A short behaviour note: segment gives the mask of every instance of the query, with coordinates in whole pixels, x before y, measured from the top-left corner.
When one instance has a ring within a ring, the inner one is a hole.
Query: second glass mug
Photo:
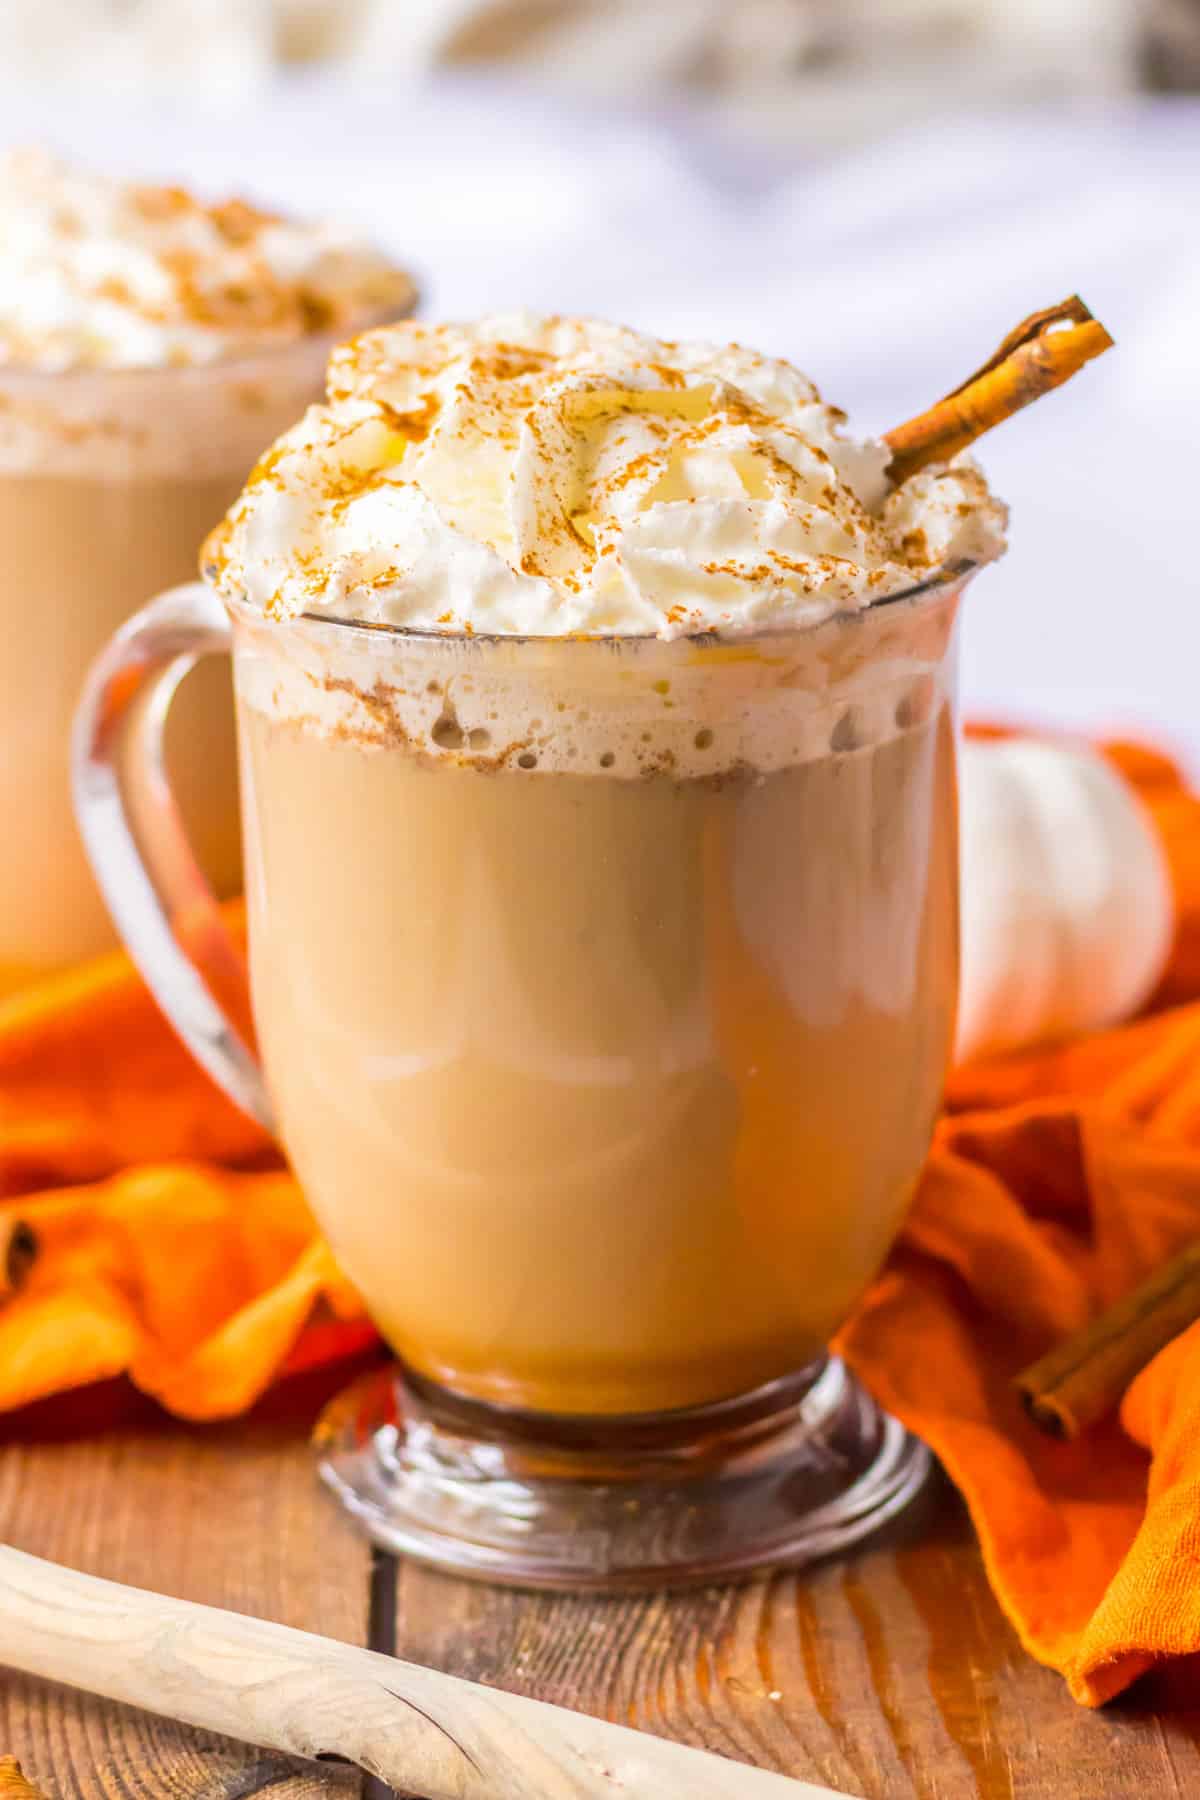
[[[79,823],[114,919],[161,1005],[213,1079],[278,1137],[335,1252],[400,1361],[393,1388],[322,1449],[322,1474],[378,1542],[446,1569],[524,1585],[612,1589],[678,1584],[802,1562],[855,1541],[905,1504],[924,1480],[929,1456],[823,1349],[888,1253],[925,1159],[952,1044],[958,955],[954,686],[956,613],[968,566],[818,627],[739,638],[545,639],[442,635],[308,617],[278,623],[194,584],[168,592],[131,619],[93,668],[77,717],[74,758]],[[252,1002],[262,1068],[185,955],[177,927],[208,901],[164,777],[163,731],[172,691],[200,655],[231,650],[237,700]]]

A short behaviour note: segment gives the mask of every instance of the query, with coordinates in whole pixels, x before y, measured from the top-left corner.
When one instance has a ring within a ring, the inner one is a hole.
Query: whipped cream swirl
[[[955,561],[985,561],[1001,551],[1006,513],[974,464],[961,459],[890,488],[887,445],[843,436],[842,417],[792,365],[736,346],[666,342],[598,321],[513,315],[439,328],[403,323],[368,332],[333,354],[326,405],[315,407],[263,457],[240,499],[205,547],[204,567],[221,591],[281,620],[303,613],[429,630],[530,635],[736,633],[813,623],[903,590]]]
[[[96,367],[129,369],[212,363],[318,333],[341,333],[375,315],[409,311],[415,295],[411,282],[382,253],[333,225],[287,221],[239,200],[207,205],[180,187],[134,185],[75,169],[37,151],[19,151],[0,157],[0,365],[56,371]]]

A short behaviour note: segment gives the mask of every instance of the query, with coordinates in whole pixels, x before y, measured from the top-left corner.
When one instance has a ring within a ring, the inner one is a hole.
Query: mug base
[[[443,1571],[503,1585],[559,1591],[619,1592],[701,1585],[801,1565],[852,1545],[898,1513],[919,1492],[932,1464],[927,1448],[877,1405],[838,1359],[824,1356],[805,1369],[731,1400],[669,1413],[618,1418],[549,1417],[468,1401],[404,1369],[387,1368],[366,1376],[330,1404],[314,1436],[321,1477],[375,1544]]]

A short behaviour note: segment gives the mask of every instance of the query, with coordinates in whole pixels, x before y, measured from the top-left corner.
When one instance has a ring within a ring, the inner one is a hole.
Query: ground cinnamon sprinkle
[[[242,245],[252,243],[265,226],[281,222],[278,215],[267,212],[237,197],[208,207],[208,216],[224,238],[231,243]]]
[[[149,221],[157,221],[188,213],[199,213],[201,209],[198,203],[186,189],[180,186],[163,184],[151,185],[133,186],[129,191],[129,202],[134,210]]]
[[[382,398],[377,397],[375,403],[391,429],[413,443],[423,442],[433,428],[441,409],[440,396],[432,389],[426,396],[420,406],[411,410],[401,411]]]

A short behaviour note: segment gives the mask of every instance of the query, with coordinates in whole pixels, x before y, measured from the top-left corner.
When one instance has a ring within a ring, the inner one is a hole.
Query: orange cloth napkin
[[[1128,745],[1111,753],[1155,814],[1174,874],[1181,923],[1171,965],[1151,1015],[1123,1029],[956,1073],[919,1197],[894,1256],[843,1332],[838,1347],[877,1395],[930,1443],[967,1499],[997,1595],[1031,1653],[1063,1671],[1078,1699],[1098,1705],[1159,1659],[1200,1650],[1200,1326],[1177,1340],[1134,1382],[1116,1419],[1073,1445],[1054,1444],[1026,1424],[1009,1389],[1010,1375],[1200,1231],[1200,805],[1165,759]],[[0,1409],[124,1372],[173,1411],[194,1420],[226,1416],[250,1406],[277,1375],[364,1342],[363,1316],[269,1141],[219,1096],[183,1050],[123,958],[113,957],[0,1005],[0,1210],[31,1221],[42,1251],[24,1290],[0,1306]]]
[[[123,1373],[171,1410],[192,1420],[230,1416],[250,1406],[277,1375],[356,1348],[367,1337],[357,1296],[343,1279],[270,1139],[219,1095],[183,1048],[123,956],[114,955],[0,1004],[0,1211],[28,1220],[39,1238],[39,1257],[23,1290],[0,1307],[0,1408],[7,1409]]]
[[[980,1539],[991,1584],[1028,1651],[1063,1672],[1077,1700],[1101,1705],[1160,1659],[1200,1651],[1200,1325],[1170,1344],[1133,1383],[1116,1418],[1070,1445],[1054,1442],[1026,1423],[1009,1383],[1013,1375],[1200,1232],[1200,804],[1168,761],[1138,747],[1117,745],[1109,751],[1154,814],[1172,869],[1179,923],[1171,962],[1149,1015],[1126,1027],[956,1072],[919,1195],[891,1262],[841,1334],[838,1348],[878,1398],[930,1444],[965,1497]]]

